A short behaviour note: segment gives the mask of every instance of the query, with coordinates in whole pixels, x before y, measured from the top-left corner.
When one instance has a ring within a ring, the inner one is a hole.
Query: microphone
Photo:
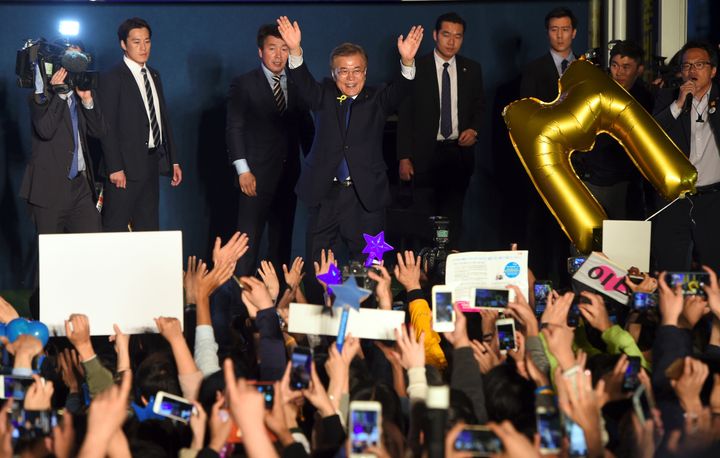
[[[689,112],[692,107],[692,103],[693,99],[692,93],[688,93],[686,96],[683,106],[683,112]]]

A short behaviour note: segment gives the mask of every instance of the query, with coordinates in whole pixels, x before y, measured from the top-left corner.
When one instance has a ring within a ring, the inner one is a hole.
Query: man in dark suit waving
[[[463,202],[474,168],[474,148],[482,121],[484,102],[481,64],[457,54],[463,44],[466,22],[457,13],[446,13],[437,18],[433,35],[436,45],[433,52],[417,60],[417,71],[412,96],[405,99],[399,113],[397,138],[400,180],[414,182],[415,189],[428,188],[434,190],[433,215],[447,216],[450,220],[451,248],[457,248],[461,233]]]
[[[240,190],[237,229],[249,236],[249,252],[238,261],[235,272],[239,275],[252,275],[257,259],[261,236],[266,222],[268,223],[268,258],[279,272],[281,264],[289,262],[296,202],[294,187],[299,174],[299,152],[301,144],[305,152],[309,151],[313,133],[312,121],[309,112],[298,96],[296,86],[287,76],[288,47],[282,39],[275,23],[260,26],[257,36],[258,53],[261,60],[260,67],[234,79],[231,84],[228,101],[226,133],[229,158],[237,173]]]
[[[105,171],[109,182],[105,188],[103,214],[103,226],[106,231],[126,231],[129,222],[133,230],[159,230],[159,191],[158,174],[172,176],[172,186],[178,186],[182,180],[182,173],[177,157],[168,118],[168,114],[159,73],[145,64],[150,56],[152,31],[148,23],[141,18],[131,18],[123,22],[118,29],[118,37],[124,53],[123,61],[100,78],[99,92],[100,100],[106,108],[105,114],[108,132],[102,143]]]
[[[319,260],[321,250],[327,248],[336,249],[340,243],[346,243],[352,259],[359,256],[364,245],[363,233],[375,234],[383,228],[386,208],[390,201],[389,187],[382,152],[382,136],[387,117],[395,111],[410,88],[410,81],[415,76],[414,58],[422,38],[422,26],[413,27],[406,38],[398,36],[397,45],[401,58],[402,75],[392,83],[380,89],[365,87],[368,59],[362,47],[351,43],[341,44],[332,51],[330,60],[333,80],[327,79],[320,84],[313,78],[303,60],[300,29],[297,22],[291,24],[286,16],[278,19],[279,30],[290,51],[289,62],[290,74],[315,116],[316,133],[310,154],[303,160],[301,173],[296,189],[297,195],[309,208],[307,231],[307,256],[314,260]]]

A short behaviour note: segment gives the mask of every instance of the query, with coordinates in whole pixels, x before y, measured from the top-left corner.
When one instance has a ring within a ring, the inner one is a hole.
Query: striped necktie
[[[149,112],[150,120],[150,126],[152,131],[152,135],[154,147],[159,147],[161,139],[160,130],[154,105],[154,100],[149,78],[148,79],[146,68],[142,68],[141,72],[143,76]]]
[[[284,94],[280,83],[281,75],[273,75],[272,78],[274,82],[273,89],[273,94],[278,111],[282,114],[286,111],[286,102]]]

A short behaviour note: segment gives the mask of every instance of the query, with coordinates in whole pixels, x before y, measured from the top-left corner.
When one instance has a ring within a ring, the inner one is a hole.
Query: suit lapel
[[[708,117],[719,152],[720,152],[720,89],[716,84],[712,84],[711,90],[708,102]]]
[[[456,55],[457,90],[457,113],[453,115],[457,117],[459,131],[461,129],[460,114],[465,102],[469,100],[469,96],[466,92],[468,87],[467,80],[467,73],[468,69],[464,59],[462,56]]]
[[[136,80],[132,73],[124,62],[121,65],[121,71],[125,78],[125,82],[129,87],[127,93],[135,95],[128,95],[136,100],[135,101],[141,109],[142,111],[146,113],[145,105]]]

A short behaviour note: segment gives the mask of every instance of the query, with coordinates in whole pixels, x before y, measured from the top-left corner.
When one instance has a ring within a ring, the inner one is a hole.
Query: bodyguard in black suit
[[[60,233],[100,232],[102,228],[99,214],[95,206],[96,201],[92,162],[87,145],[87,135],[99,138],[105,134],[105,125],[98,104],[91,91],[72,90],[63,83],[68,73],[62,68],[54,74],[49,83],[53,86],[44,94],[36,94],[30,99],[32,156],[26,168],[20,191],[20,197],[27,200],[32,218],[39,234]]]
[[[291,77],[298,86],[300,95],[308,104],[315,116],[316,133],[310,154],[302,161],[302,170],[296,189],[297,195],[309,208],[309,218],[307,226],[307,256],[319,261],[320,250],[328,248],[336,249],[341,242],[348,246],[351,257],[358,257],[364,245],[363,232],[374,234],[383,229],[385,208],[390,202],[389,187],[382,152],[382,136],[387,117],[397,109],[402,99],[409,91],[410,80],[414,77],[414,58],[422,38],[422,27],[413,27],[406,38],[398,37],[397,45],[402,60],[403,76],[381,89],[366,88],[367,57],[360,46],[348,43],[336,47],[331,54],[333,80],[326,79],[321,83],[316,82],[303,62],[302,50],[300,46],[301,33],[297,22],[291,24],[287,17],[278,18],[279,31],[290,50],[289,65]]]
[[[577,32],[577,20],[571,10],[563,7],[552,9],[545,17],[545,26],[550,46],[549,52],[528,64],[521,75],[520,97],[534,97],[550,103],[558,97],[558,79],[575,59],[572,49],[572,44]],[[566,275],[565,260],[569,255],[569,241],[537,192],[533,189],[528,201],[527,215],[528,220],[527,247],[530,251],[529,264],[537,278],[549,279],[558,284]]]
[[[299,159],[300,145],[307,152],[312,141],[313,127],[309,112],[298,96],[296,86],[288,77],[285,69],[288,57],[288,47],[281,38],[276,24],[260,26],[257,37],[258,53],[262,62],[260,67],[234,79],[231,84],[227,108],[227,120],[226,133],[229,159],[237,171],[240,190],[237,230],[249,236],[249,251],[237,262],[236,275],[252,275],[257,262],[260,241],[266,222],[268,225],[268,258],[279,272],[281,264],[289,262],[296,203],[294,189],[299,173]]]
[[[433,34],[436,46],[433,52],[416,60],[417,71],[413,86],[412,96],[405,99],[399,111],[397,138],[400,180],[413,182],[416,191],[423,189],[432,190],[435,198],[432,214],[450,217],[451,248],[457,248],[462,226],[462,213],[465,194],[474,170],[474,148],[482,122],[484,102],[481,64],[457,54],[461,48],[466,27],[465,21],[455,13],[447,13],[438,17]]]
[[[179,185],[182,180],[182,172],[177,160],[159,73],[145,64],[150,56],[152,31],[148,23],[139,18],[132,18],[123,22],[118,29],[118,37],[124,53],[124,61],[100,77],[99,96],[104,106],[108,132],[102,143],[104,166],[108,182],[105,187],[103,214],[103,226],[106,231],[126,231],[129,222],[134,230],[158,230],[159,185],[157,175],[161,174],[171,176],[173,186]]]
[[[652,219],[652,253],[658,270],[682,271],[691,269],[691,261],[695,260],[717,271],[720,267],[720,244],[717,239],[720,232],[720,112],[720,89],[712,80],[716,74],[718,63],[717,52],[709,45],[698,42],[689,42],[680,50],[683,84],[677,89],[665,89],[659,93],[655,103],[654,116],[660,125],[685,154],[698,171],[697,192],[677,201]],[[663,206],[667,203],[658,197],[658,206]]]

